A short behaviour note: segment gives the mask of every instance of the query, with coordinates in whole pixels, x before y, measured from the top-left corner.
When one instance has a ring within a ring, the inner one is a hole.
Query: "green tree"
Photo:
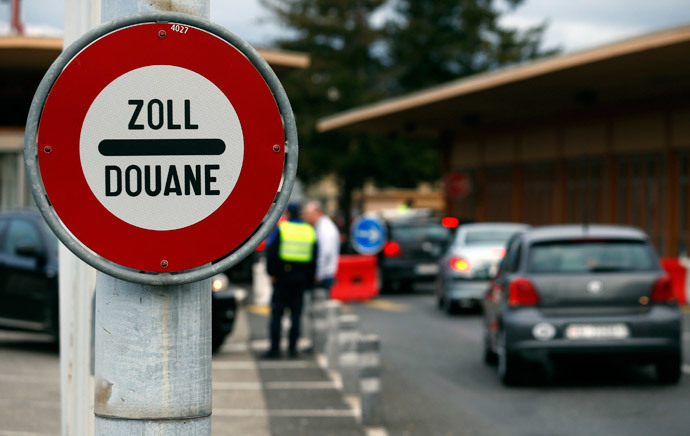
[[[308,53],[311,57],[311,66],[288,76],[283,83],[292,104],[298,126],[300,145],[299,177],[308,183],[330,173],[336,173],[341,185],[341,207],[348,219],[351,193],[369,179],[382,186],[415,187],[419,181],[434,181],[439,179],[439,159],[436,143],[429,139],[333,132],[319,133],[315,130],[316,121],[321,117],[353,108],[399,93],[410,91],[538,56],[543,26],[521,32],[501,27],[498,23],[499,13],[491,0],[260,0],[285,29],[285,36],[274,41],[279,48]],[[375,27],[371,16],[389,6],[393,6],[384,26]],[[514,7],[523,0],[506,0]]]
[[[502,12],[498,5],[514,8],[521,4],[524,0],[394,0],[392,16],[387,22],[385,31],[389,42],[386,62],[389,68],[391,92],[398,93],[411,91],[546,55],[554,51],[540,51],[545,24],[520,31],[502,26],[499,21]]]

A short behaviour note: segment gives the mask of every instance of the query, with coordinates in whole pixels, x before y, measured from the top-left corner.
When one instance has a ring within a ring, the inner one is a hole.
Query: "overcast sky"
[[[545,40],[545,48],[558,46],[567,52],[575,51],[647,33],[690,23],[690,6],[687,0],[526,0],[522,7],[505,15],[502,20],[504,24],[519,27],[534,25],[546,20],[549,24]],[[229,29],[241,37],[256,45],[269,46],[272,39],[284,31],[273,22],[257,0],[211,0],[211,20]],[[30,34],[61,35],[64,18],[63,0],[22,0],[24,21]],[[9,20],[9,2],[2,1],[0,5],[0,32],[7,32]]]

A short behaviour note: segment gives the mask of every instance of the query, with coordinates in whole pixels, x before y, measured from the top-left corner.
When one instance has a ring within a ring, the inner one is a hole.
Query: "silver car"
[[[670,278],[663,270],[646,234],[634,228],[603,225],[572,225],[535,228],[516,236],[509,242],[505,258],[485,300],[484,320],[485,356],[486,363],[498,363],[499,376],[505,385],[523,382],[529,363],[540,363],[548,368],[555,361],[571,362],[581,359],[588,363],[615,360],[655,365],[658,380],[663,383],[677,383],[681,375],[681,315],[673,293]]]
[[[437,299],[438,307],[444,310],[450,315],[454,313],[460,308],[466,308],[479,307],[488,288],[491,272],[496,270],[499,263],[505,254],[506,243],[515,234],[526,230],[528,226],[524,224],[510,223],[477,223],[463,225],[457,231],[452,243],[440,261],[440,272],[435,292]]]

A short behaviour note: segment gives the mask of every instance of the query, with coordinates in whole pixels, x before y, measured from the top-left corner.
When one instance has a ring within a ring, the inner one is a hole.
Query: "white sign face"
[[[190,70],[170,65],[154,65],[133,70],[117,78],[100,93],[89,108],[82,127],[79,146],[82,169],[88,185],[101,204],[114,215],[131,225],[150,230],[176,230],[192,225],[209,216],[223,204],[233,190],[241,172],[244,154],[244,139],[239,119],[234,108],[222,91],[206,78]]]

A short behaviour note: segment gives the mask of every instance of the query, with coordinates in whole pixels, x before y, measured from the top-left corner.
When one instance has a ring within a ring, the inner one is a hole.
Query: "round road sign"
[[[294,128],[291,112],[282,88],[267,64],[243,41],[209,22],[178,14],[148,14],[105,25],[83,38],[60,57],[42,83],[27,124],[27,167],[39,208],[62,240],[83,259],[108,273],[129,269],[151,273],[185,272],[217,261],[245,244],[259,227],[266,227],[250,243],[256,246],[277,220],[288,198],[282,198],[269,214],[283,178],[290,182],[281,192],[292,185],[296,165],[289,165],[285,175],[286,141],[283,123]],[[206,272],[193,274],[187,281],[208,276],[241,260],[237,255],[220,267],[205,267]],[[133,280],[129,270],[123,279],[145,283],[163,283],[145,278],[157,275],[143,274]],[[32,116],[39,118],[38,128],[31,135]],[[297,154],[296,137],[287,155]],[[120,266],[115,270],[104,259]]]
[[[444,182],[446,191],[451,197],[462,198],[467,196],[472,190],[472,180],[468,174],[459,172],[454,172],[446,175]]]
[[[353,247],[358,253],[367,255],[379,253],[383,248],[387,237],[385,225],[379,219],[368,217],[360,217],[352,224],[351,237]]]

